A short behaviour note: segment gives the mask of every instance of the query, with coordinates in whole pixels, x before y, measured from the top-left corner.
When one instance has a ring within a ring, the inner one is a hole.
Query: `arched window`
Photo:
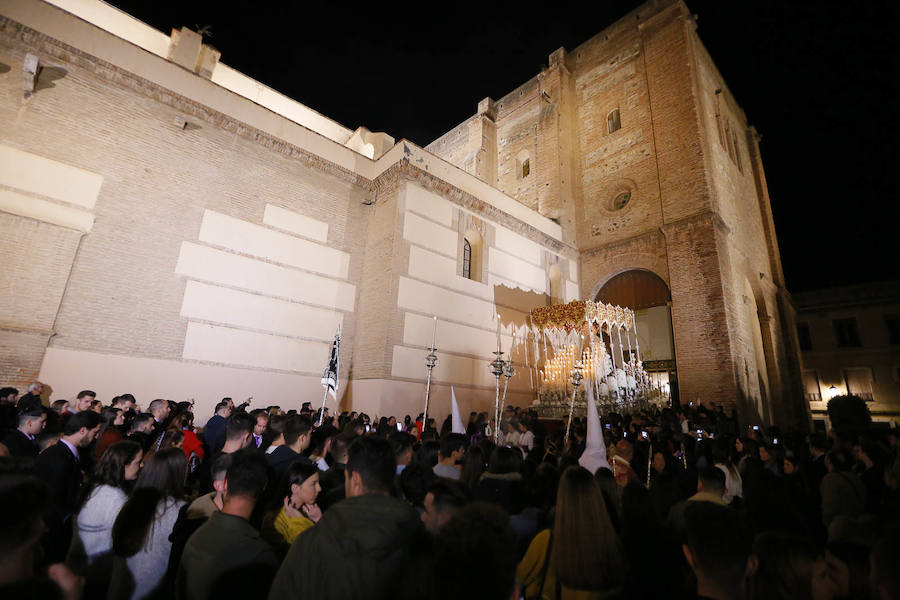
[[[607,121],[608,133],[612,133],[620,129],[621,125],[620,112],[618,108],[609,113],[607,116]]]
[[[463,254],[462,273],[464,278],[472,279],[472,249],[470,241],[464,238],[463,243]]]
[[[529,159],[525,159],[522,164],[521,171],[521,177],[523,178],[527,177],[530,173],[530,161]]]
[[[483,239],[480,233],[474,229],[467,229],[464,234],[462,240],[461,267],[460,274],[466,278],[478,282],[482,282],[483,274],[482,260],[483,248]]]

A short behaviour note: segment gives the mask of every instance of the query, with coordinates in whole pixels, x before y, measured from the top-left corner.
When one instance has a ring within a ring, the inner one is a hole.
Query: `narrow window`
[[[518,179],[523,179],[529,176],[530,172],[530,153],[526,150],[521,150],[516,156],[516,175]]]
[[[900,315],[887,315],[885,318],[889,339],[889,344],[894,345],[900,345]]]
[[[842,319],[834,319],[833,322],[836,338],[837,346],[841,348],[850,347],[859,347],[861,344],[857,322],[855,318],[844,318]]]
[[[615,109],[608,114],[607,119],[608,133],[612,133],[620,129],[621,127],[620,113],[619,109]]]
[[[462,266],[463,276],[468,279],[472,279],[472,248],[468,239],[464,239],[463,246],[463,262]]]
[[[798,338],[800,349],[804,351],[809,351],[813,349],[812,346],[810,329],[808,323],[798,323],[797,328]]]

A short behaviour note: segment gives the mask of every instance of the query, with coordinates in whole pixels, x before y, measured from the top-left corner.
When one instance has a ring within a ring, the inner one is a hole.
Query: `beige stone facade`
[[[737,407],[745,419],[803,423],[809,418],[801,389],[793,314],[784,283],[757,139],[697,36],[691,16],[682,2],[650,1],[573,51],[557,50],[537,76],[499,100],[484,99],[474,116],[424,149],[363,128],[353,132],[227,67],[186,29],[166,36],[99,2],[7,0],[0,16],[0,90],[0,231],[5,297],[0,303],[0,380],[21,385],[39,375],[63,398],[91,386],[106,397],[129,390],[143,399],[196,397],[202,417],[222,395],[253,396],[261,403],[285,405],[322,398],[318,381],[335,327],[342,325],[342,403],[379,414],[415,414],[421,410],[425,349],[438,316],[433,413],[440,418],[449,411],[449,385],[455,386],[463,411],[485,408],[495,396],[487,365],[496,337],[495,313],[500,312],[504,349],[521,336],[531,306],[594,296],[611,277],[634,268],[653,272],[669,285],[676,359],[682,399],[699,397]],[[528,405],[532,398],[530,373],[522,367],[511,383],[511,402]],[[462,276],[465,241],[475,243],[474,272]],[[528,359],[520,342],[513,353],[520,366]],[[36,57],[41,67],[32,75],[24,68]]]
[[[896,426],[900,413],[900,282],[893,281],[797,293],[793,298],[797,316],[798,334],[802,354],[804,391],[816,425],[823,428],[827,423],[827,402],[831,397],[850,393],[866,399],[873,421]]]

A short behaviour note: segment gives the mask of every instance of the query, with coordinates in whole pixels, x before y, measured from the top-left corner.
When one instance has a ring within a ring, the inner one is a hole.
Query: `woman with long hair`
[[[471,490],[476,487],[486,467],[486,459],[482,448],[478,446],[470,446],[463,457],[460,481],[462,483]]]
[[[525,591],[525,597],[540,597],[552,600],[572,599],[583,600],[601,599],[621,594],[626,575],[622,544],[612,525],[599,483],[589,471],[578,465],[566,469],[560,481],[553,529],[544,530],[535,537],[517,570],[518,577]]]
[[[95,460],[100,458],[108,447],[117,442],[122,440],[123,438],[120,428],[125,423],[125,413],[119,408],[105,408],[101,414],[101,429],[96,439],[94,456]]]
[[[316,501],[321,489],[319,482],[319,472],[317,466],[303,461],[295,461],[287,469],[282,479],[282,492],[273,500],[277,503],[264,518],[261,534],[272,546],[278,556],[283,559],[290,547],[298,536],[318,522],[323,514]]]
[[[169,590],[161,589],[161,583],[166,572],[171,548],[170,536],[180,509],[184,504],[184,491],[187,461],[181,448],[172,447],[159,450],[149,458],[139,476],[134,489],[118,514],[112,531],[113,549],[117,556],[108,598],[128,598],[135,600],[151,597],[167,597]]]
[[[115,519],[127,499],[127,488],[139,475],[143,455],[141,447],[137,442],[125,440],[117,442],[108,447],[93,467],[91,475],[83,489],[79,510],[75,519],[73,537],[66,562],[76,572],[86,576],[89,592],[93,586],[104,584],[108,581],[112,566],[112,530]]]

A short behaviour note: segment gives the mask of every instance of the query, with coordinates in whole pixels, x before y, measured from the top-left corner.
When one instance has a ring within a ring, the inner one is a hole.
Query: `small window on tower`
[[[516,163],[516,170],[515,172],[518,179],[523,179],[529,176],[530,172],[530,153],[526,150],[522,150],[517,154],[515,159]]]
[[[613,133],[621,128],[620,112],[618,108],[608,114],[607,119],[608,133]]]

